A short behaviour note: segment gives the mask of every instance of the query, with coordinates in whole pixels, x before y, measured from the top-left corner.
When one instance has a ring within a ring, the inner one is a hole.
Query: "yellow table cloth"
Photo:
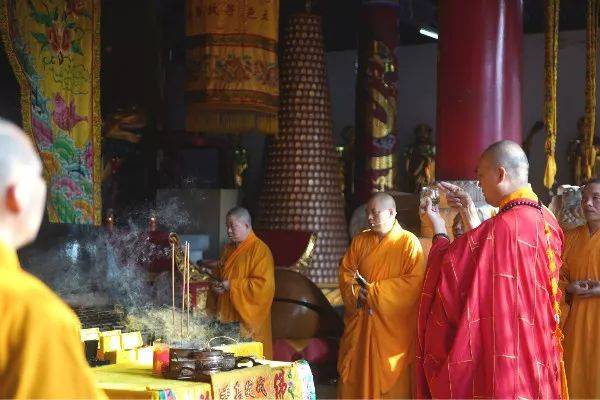
[[[186,381],[167,379],[153,375],[151,366],[139,364],[127,364],[123,363],[110,365],[99,367],[93,369],[99,387],[105,391],[107,396],[111,399],[144,399],[157,400],[180,399],[194,399],[206,400],[212,398],[212,386],[208,383]]]
[[[316,399],[313,377],[308,363],[303,360],[292,363],[264,360],[265,365],[219,373],[212,376],[211,380],[214,399],[223,400],[256,399],[297,400],[312,400]]]

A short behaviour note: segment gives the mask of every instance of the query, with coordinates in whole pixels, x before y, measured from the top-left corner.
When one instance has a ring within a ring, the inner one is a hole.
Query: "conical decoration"
[[[264,229],[290,229],[318,232],[317,244],[309,270],[309,277],[317,283],[337,283],[338,266],[348,244],[348,238],[342,194],[342,184],[339,172],[340,160],[334,148],[328,88],[327,84],[321,18],[311,14],[298,14],[290,17],[283,39],[283,55],[280,67],[280,97],[281,101],[279,118],[280,134],[271,142],[267,153],[265,181],[260,199],[260,213],[257,225]]]

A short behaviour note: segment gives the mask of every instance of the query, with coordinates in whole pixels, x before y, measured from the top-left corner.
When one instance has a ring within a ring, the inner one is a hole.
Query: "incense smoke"
[[[20,251],[20,259],[24,268],[41,279],[67,302],[74,305],[88,307],[101,307],[109,305],[119,305],[124,310],[126,327],[132,330],[142,330],[171,343],[182,338],[179,327],[173,327],[171,305],[171,271],[162,271],[155,277],[146,267],[159,256],[170,260],[170,246],[156,246],[148,240],[147,226],[151,213],[155,216],[161,232],[178,232],[191,220],[177,199],[171,198],[152,211],[146,208],[136,214],[143,223],[137,223],[130,219],[125,227],[117,228],[110,232],[103,228],[79,225],[47,224],[34,244]],[[186,341],[202,345],[210,338],[216,336],[230,336],[239,340],[239,329],[235,326],[224,325],[201,316],[193,316],[190,321],[190,334],[185,336]],[[176,287],[176,298],[181,299],[181,293]]]

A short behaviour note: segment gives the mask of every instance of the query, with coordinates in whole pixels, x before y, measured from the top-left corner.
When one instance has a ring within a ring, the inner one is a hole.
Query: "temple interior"
[[[475,5],[472,0],[56,0],[2,1],[0,56],[0,117],[22,127],[38,149],[48,189],[44,218],[37,240],[18,251],[22,265],[56,292],[80,317],[87,361],[98,370],[145,357],[155,369],[163,344],[180,350],[179,358],[192,357],[184,349],[202,348],[215,337],[239,357],[259,355],[237,321],[216,321],[206,314],[213,278],[201,267],[206,260],[218,260],[227,241],[229,211],[240,205],[250,212],[254,234],[272,251],[275,285],[271,309],[272,361],[292,364],[299,383],[307,372],[300,360],[306,360],[319,398],[335,397],[338,349],[344,326],[344,301],[339,288],[339,264],[353,237],[369,227],[364,206],[371,194],[384,191],[394,197],[399,225],[418,237],[426,254],[434,234],[418,218],[422,196],[431,196],[437,181],[451,181],[470,193],[482,217],[494,215],[477,185],[476,167],[480,153],[495,141],[512,140],[523,146],[529,161],[529,182],[544,204],[549,205],[564,229],[583,225],[579,187],[590,178],[598,177],[600,152],[596,123],[597,39],[590,39],[588,1],[562,1],[554,19],[548,17],[549,0],[494,0]],[[441,198],[440,208],[451,233],[456,215]],[[100,378],[110,398],[120,398],[108,373]],[[166,370],[165,377],[182,380],[182,371]],[[213,376],[212,397],[224,383]]]

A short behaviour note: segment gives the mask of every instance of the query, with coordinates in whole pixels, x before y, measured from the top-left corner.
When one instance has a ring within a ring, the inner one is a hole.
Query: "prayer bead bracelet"
[[[450,240],[449,236],[447,234],[443,233],[436,233],[438,234],[434,234],[432,240],[433,241],[438,237],[443,237],[447,239],[448,240]]]

